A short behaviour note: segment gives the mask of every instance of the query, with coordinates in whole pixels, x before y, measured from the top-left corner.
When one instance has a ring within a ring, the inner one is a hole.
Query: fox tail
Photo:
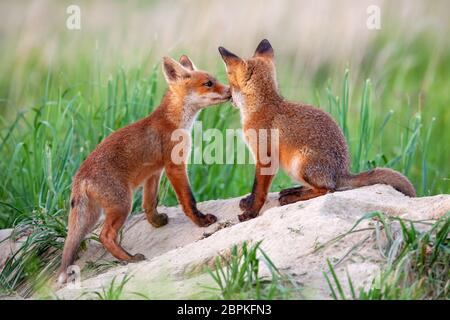
[[[337,190],[345,190],[357,188],[359,187],[377,184],[385,184],[390,185],[397,190],[410,197],[416,197],[416,192],[412,184],[407,177],[396,171],[388,168],[377,168],[357,174],[349,174],[341,178],[338,184]]]

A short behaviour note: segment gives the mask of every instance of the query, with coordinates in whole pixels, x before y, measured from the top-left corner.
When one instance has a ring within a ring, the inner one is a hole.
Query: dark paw
[[[238,215],[238,218],[240,222],[242,222],[253,219],[253,218],[257,217],[258,214],[253,212],[249,212],[247,211],[242,214]]]
[[[239,205],[239,206],[242,211],[246,211],[250,209],[252,205],[254,197],[251,193],[250,195],[240,200]]]
[[[279,196],[281,197],[293,194],[298,194],[301,190],[304,187],[302,186],[298,186],[300,187],[296,187],[284,189],[279,192]]]
[[[197,220],[197,225],[201,227],[207,227],[212,224],[216,222],[217,221],[217,217],[211,214],[207,214],[205,215],[204,215]]]
[[[159,214],[154,214],[149,220],[150,224],[156,228],[162,227],[168,223],[168,218],[167,214],[161,213]]]
[[[299,201],[299,200],[298,196],[294,195],[291,195],[287,194],[289,195],[280,196],[279,198],[279,202],[280,206],[282,206],[293,203]]]
[[[142,261],[146,259],[144,255],[139,253],[138,253],[134,255],[133,255],[129,262],[131,263],[138,262]]]

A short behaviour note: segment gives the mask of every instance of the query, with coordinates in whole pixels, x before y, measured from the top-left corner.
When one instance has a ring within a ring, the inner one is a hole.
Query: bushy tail
[[[100,208],[94,205],[85,192],[78,192],[74,186],[74,190],[72,190],[71,209],[68,222],[68,231],[64,246],[61,265],[58,278],[58,283],[62,284],[66,282],[68,276],[67,271],[68,267],[74,263],[77,252],[82,241],[85,237],[92,229],[97,221],[100,214]]]
[[[341,178],[338,184],[338,190],[343,190],[357,188],[359,187],[377,184],[385,184],[390,185],[397,190],[410,197],[415,197],[416,193],[414,187],[408,179],[408,178],[396,171],[388,168],[376,168],[371,170],[357,174],[349,174],[346,176]]]

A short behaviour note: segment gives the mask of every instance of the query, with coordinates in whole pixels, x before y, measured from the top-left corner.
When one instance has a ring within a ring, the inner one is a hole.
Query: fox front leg
[[[255,173],[255,177],[252,192],[250,195],[240,201],[240,207],[244,212],[238,216],[240,222],[255,218],[259,213],[267,198],[267,195],[272,181],[274,177],[274,174],[269,174],[263,170],[266,168],[259,163],[257,163]]]
[[[204,214],[200,212],[197,208],[196,201],[190,187],[188,178],[186,172],[186,166],[183,164],[175,164],[171,163],[171,164],[166,165],[165,170],[166,170],[166,174],[175,191],[178,200],[185,214],[197,225],[201,227],[206,227],[212,224],[218,220],[214,215],[210,214]]]
[[[168,223],[168,217],[166,214],[157,212],[158,198],[158,193],[161,175],[161,172],[157,172],[148,178],[144,185],[143,195],[142,202],[142,207],[146,215],[147,219],[150,224],[156,228],[164,226]]]

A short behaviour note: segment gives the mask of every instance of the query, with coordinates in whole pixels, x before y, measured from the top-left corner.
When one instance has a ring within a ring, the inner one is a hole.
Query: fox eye
[[[208,81],[203,84],[203,85],[210,88],[211,87],[213,86],[213,82],[212,81]]]

